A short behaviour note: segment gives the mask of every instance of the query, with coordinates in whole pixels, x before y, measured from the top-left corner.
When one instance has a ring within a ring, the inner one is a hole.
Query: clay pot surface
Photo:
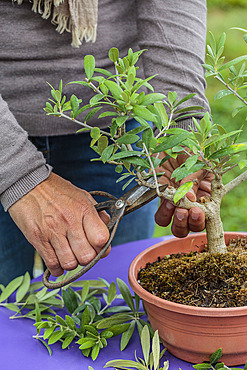
[[[137,281],[137,276],[138,272],[141,268],[145,267],[148,262],[152,263],[160,257],[173,253],[186,253],[197,250],[202,251],[203,247],[206,242],[206,233],[200,233],[196,234],[191,234],[185,238],[181,239],[175,238],[158,243],[148,248],[139,254],[132,262],[129,269],[129,281],[132,288],[143,300],[151,324],[154,330],[158,330],[160,336],[165,347],[175,356],[183,360],[194,363],[209,361],[210,355],[215,352],[218,348],[222,348],[223,354],[221,361],[228,366],[243,365],[247,360],[247,306],[232,308],[211,308],[197,307],[179,304],[162,299],[153,295],[141,287]],[[239,236],[247,236],[247,233],[227,232],[225,234],[226,244],[232,238]]]

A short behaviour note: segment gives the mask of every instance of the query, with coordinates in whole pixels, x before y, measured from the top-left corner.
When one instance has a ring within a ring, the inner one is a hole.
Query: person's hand
[[[11,206],[9,210],[10,215],[27,239],[36,249],[43,259],[47,267],[53,276],[60,276],[64,270],[72,270],[79,265],[86,265],[97,255],[108,240],[109,236],[109,232],[106,225],[108,221],[109,217],[105,212],[98,213],[94,207],[95,201],[89,193],[76,187],[69,182],[51,172],[49,177]]]
[[[157,224],[164,227],[169,225],[172,220],[171,232],[177,237],[184,237],[188,235],[189,231],[198,232],[204,230],[205,226],[205,216],[203,211],[198,207],[194,207],[189,210],[176,207],[170,202],[168,200],[162,199],[161,203],[155,216],[155,220]],[[177,188],[184,183],[190,181],[195,180],[192,189],[186,194],[187,198],[193,202],[197,201],[202,196],[210,197],[211,187],[211,181],[214,175],[205,170],[201,170],[185,178],[178,183],[175,183],[175,179],[171,179],[172,172],[183,163],[184,163],[188,156],[184,154],[180,154],[176,159],[171,158],[164,163],[158,172],[166,171],[159,181],[161,184],[167,184]]]

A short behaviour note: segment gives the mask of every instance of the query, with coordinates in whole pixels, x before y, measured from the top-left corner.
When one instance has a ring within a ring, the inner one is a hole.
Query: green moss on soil
[[[158,297],[174,302],[193,306],[208,307],[217,307],[221,308],[247,306],[247,246],[246,239],[240,238],[231,241],[226,254],[220,254],[210,255],[205,248],[205,251],[200,253],[194,252],[187,254],[173,254],[168,256],[153,263],[148,263],[145,268],[141,269],[138,274],[138,281],[143,288]]]

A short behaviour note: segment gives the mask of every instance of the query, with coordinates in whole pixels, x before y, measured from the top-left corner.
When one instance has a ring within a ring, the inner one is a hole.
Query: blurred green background
[[[232,27],[237,27],[247,29],[247,0],[208,0],[208,23],[207,25],[208,31],[212,31],[217,40],[224,31],[227,35],[224,53],[226,57],[226,61],[233,59],[241,55],[247,54],[247,45],[243,39],[244,33],[235,30],[231,30]],[[227,131],[239,129],[242,124],[246,124],[240,137],[240,141],[247,141],[247,126],[244,113],[238,115],[232,118],[232,113],[233,109],[240,105],[240,101],[236,98],[231,96],[215,101],[214,100],[214,94],[225,87],[213,78],[208,78],[206,94],[211,106],[211,112],[214,123],[220,124],[225,127]],[[221,215],[225,231],[247,231],[247,184],[244,182],[224,197],[222,202]],[[170,226],[165,228],[156,226],[154,237],[171,234]],[[240,171],[234,170],[224,176],[224,183],[229,182]]]

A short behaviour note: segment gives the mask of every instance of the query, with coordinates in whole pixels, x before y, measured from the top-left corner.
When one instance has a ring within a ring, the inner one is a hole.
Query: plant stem
[[[241,183],[247,179],[247,170],[241,174],[237,177],[228,183],[224,186],[225,194],[229,192],[239,185]]]
[[[145,151],[149,161],[151,167],[155,182],[157,195],[160,197],[161,194],[160,193],[159,186],[155,170],[154,166],[148,151],[146,146],[144,142],[143,145],[144,151]]]
[[[89,129],[90,131],[93,127],[83,122],[81,122],[67,115],[62,112],[60,112],[59,115],[64,118],[68,119],[76,123],[77,123],[82,126]],[[111,134],[105,131],[101,130],[100,130],[103,134],[108,136],[111,137]]]
[[[233,89],[224,81],[217,75],[214,77],[218,80],[230,91],[239,99],[246,105],[247,105],[247,101],[243,98]]]

